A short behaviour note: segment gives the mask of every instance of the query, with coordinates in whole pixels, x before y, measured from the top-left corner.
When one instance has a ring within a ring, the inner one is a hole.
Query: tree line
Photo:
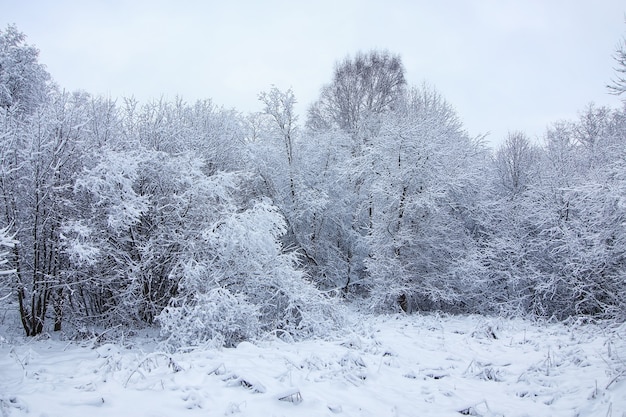
[[[26,335],[38,335],[48,328],[158,324],[170,343],[182,345],[210,341],[227,346],[269,332],[289,339],[321,334],[342,323],[336,306],[343,301],[376,311],[435,311],[567,318],[573,316],[625,319],[626,310],[626,111],[588,105],[575,121],[557,121],[547,128],[541,144],[534,143],[522,132],[511,132],[500,147],[492,152],[480,137],[469,136],[451,105],[432,86],[408,86],[400,56],[384,51],[363,52],[337,62],[331,77],[301,123],[294,110],[296,95],[273,87],[258,96],[264,110],[247,116],[205,100],[190,104],[180,99],[140,103],[131,98],[117,100],[61,90],[38,61],[38,52],[13,25],[0,33],[0,242],[1,247],[0,302],[17,309]],[[618,77],[611,85],[613,93],[623,93],[624,48],[617,49]]]

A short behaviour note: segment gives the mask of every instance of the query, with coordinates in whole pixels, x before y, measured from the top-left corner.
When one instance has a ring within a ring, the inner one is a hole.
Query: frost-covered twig
[[[623,376],[626,375],[626,370],[622,370],[624,371],[619,372],[615,377],[611,379],[607,385],[606,384],[605,390],[608,390],[611,385],[613,384]]]
[[[172,357],[166,353],[162,352],[154,352],[147,355],[139,362],[135,368],[129,375],[127,379],[124,384],[124,388],[126,388],[131,379],[134,374],[138,372],[145,362],[149,360],[160,356],[164,356],[169,360],[168,365],[172,368],[174,372],[178,372],[183,369],[178,363],[174,361]]]
[[[20,365],[25,372],[25,366],[24,364],[17,355],[14,347],[12,347],[9,352]]]
[[[122,326],[118,324],[118,325],[115,326],[108,329],[107,329],[101,333],[96,335],[95,333],[91,340],[91,348],[95,348],[98,343],[101,342],[103,337],[108,333]]]

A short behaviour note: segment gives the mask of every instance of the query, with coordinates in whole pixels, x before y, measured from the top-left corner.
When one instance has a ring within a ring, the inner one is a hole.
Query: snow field
[[[192,349],[171,354],[158,351],[150,339],[136,338],[123,344],[92,344],[47,339],[0,339],[0,411],[2,416],[177,416],[462,416],[602,416],[621,417],[626,415],[626,326],[537,324],[522,320],[491,319],[475,316],[444,317],[430,316],[360,316],[355,318],[349,334],[327,340],[316,340],[288,343],[277,340],[241,343],[234,349]]]

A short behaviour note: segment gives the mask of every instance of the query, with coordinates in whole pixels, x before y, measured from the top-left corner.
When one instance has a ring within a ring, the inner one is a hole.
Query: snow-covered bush
[[[247,301],[245,295],[240,293],[232,293],[226,288],[213,288],[207,292],[194,294],[194,296],[179,303],[175,302],[164,310],[159,317],[162,333],[167,336],[166,343],[173,347],[190,346],[208,343],[218,346],[233,346],[242,341],[256,337],[259,329],[258,308]]]
[[[76,179],[76,201],[88,201],[88,209],[79,213],[79,218],[66,221],[63,230],[64,249],[73,265],[71,272],[83,296],[74,303],[104,320],[129,323],[135,321],[151,323],[176,293],[185,263],[198,254],[196,242],[200,239],[203,231],[223,215],[240,209],[243,192],[242,187],[248,176],[241,173],[218,173],[206,175],[203,161],[191,154],[169,155],[163,152],[141,148],[134,152],[122,152],[114,150],[103,150],[95,166],[84,170]]]
[[[326,333],[334,325],[333,305],[308,281],[298,266],[297,253],[284,253],[279,238],[287,231],[284,219],[277,209],[267,201],[263,200],[246,210],[225,216],[204,232],[202,241],[197,242],[198,251],[195,257],[199,261],[189,260],[183,276],[179,283],[179,295],[158,317],[164,335],[174,345],[197,344],[216,339],[227,345],[232,345],[241,340],[251,338],[265,332],[275,332],[279,336],[297,337]]]

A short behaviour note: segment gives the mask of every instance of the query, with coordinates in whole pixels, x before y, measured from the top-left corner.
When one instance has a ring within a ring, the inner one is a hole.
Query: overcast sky
[[[432,84],[456,109],[470,135],[490,132],[489,141],[497,144],[510,130],[523,130],[533,138],[541,136],[550,122],[574,118],[590,102],[617,107],[621,100],[608,94],[605,86],[614,75],[612,56],[619,41],[626,33],[624,0],[470,0],[360,1],[354,0],[292,1],[218,1],[184,0],[174,1],[62,0],[48,1],[0,0],[0,23],[2,30],[11,22],[27,35],[27,42],[40,48],[40,59],[60,87],[116,97],[133,95],[143,101],[163,96],[169,99],[179,95],[189,102],[210,97],[216,104],[246,113],[260,110],[257,94],[275,85],[282,89],[292,88],[299,102],[298,109],[303,123],[307,106],[316,99],[322,85],[330,81],[335,61],[361,50],[386,49],[402,57],[410,85]]]

